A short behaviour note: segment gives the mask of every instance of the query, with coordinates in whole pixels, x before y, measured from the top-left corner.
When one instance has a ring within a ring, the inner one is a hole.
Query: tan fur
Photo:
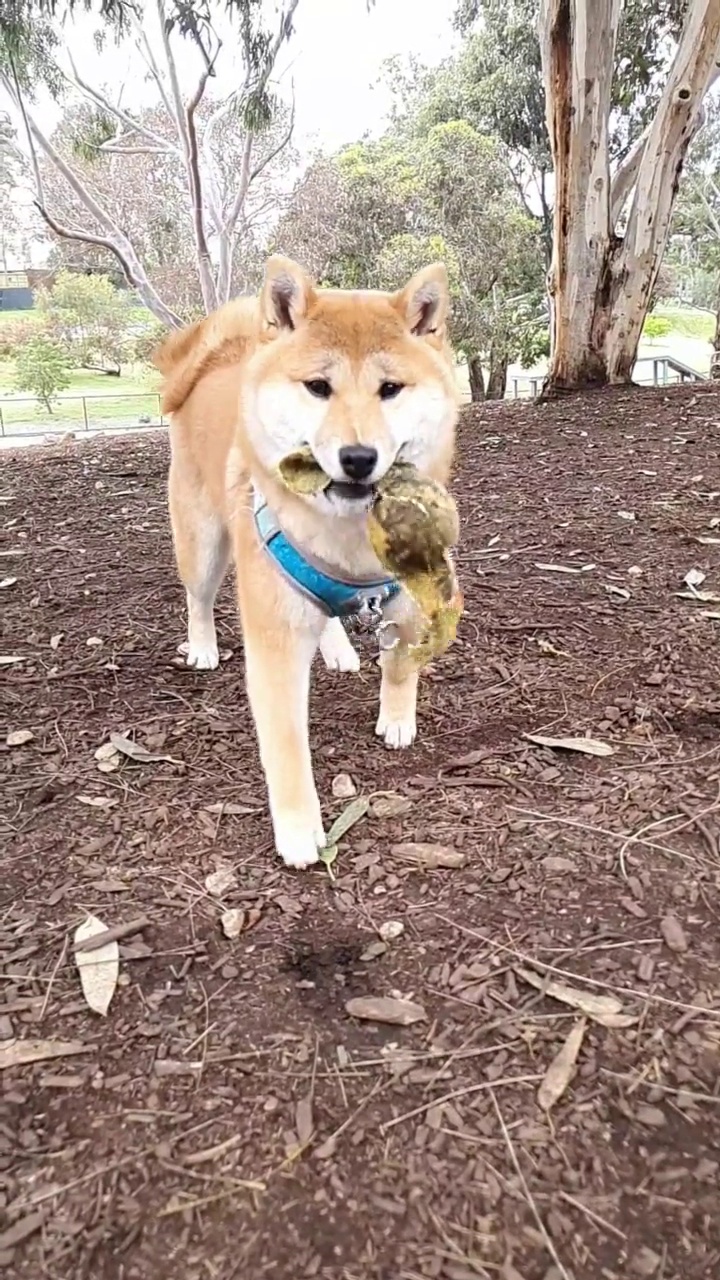
[[[202,669],[217,666],[218,656],[213,613],[214,598],[231,558],[235,562],[249,696],[255,720],[278,851],[288,865],[302,867],[315,862],[325,838],[308,745],[308,691],[310,667],[318,645],[329,668],[356,671],[359,662],[340,621],[329,620],[284,579],[259,544],[252,515],[252,484],[264,495],[285,533],[298,545],[351,578],[378,574],[379,566],[366,535],[367,509],[349,500],[292,495],[278,480],[275,469],[280,457],[309,442],[329,476],[342,480],[338,448],[360,442],[378,449],[380,474],[392,464],[399,448],[428,473],[445,483],[451,467],[458,399],[452,356],[446,339],[447,283],[443,267],[429,267],[395,295],[318,290],[295,263],[276,257],[269,261],[261,297],[230,302],[202,321],[168,337],[154,358],[164,376],[163,410],[172,415],[169,505],[178,570],[188,592],[188,662]],[[391,651],[383,654],[378,732],[391,747],[407,746],[414,738],[417,679],[400,670]],[[409,638],[416,632],[412,605],[402,594],[386,610]],[[328,378],[334,391],[330,400],[317,400],[303,384]],[[381,401],[377,389],[384,380],[406,387],[391,402]]]

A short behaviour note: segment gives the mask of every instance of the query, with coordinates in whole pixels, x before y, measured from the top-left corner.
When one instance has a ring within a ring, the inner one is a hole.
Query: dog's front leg
[[[380,660],[381,669],[380,708],[375,731],[392,750],[410,746],[416,738],[416,712],[418,681],[418,671],[407,655],[407,646],[417,640],[420,632],[420,616],[411,598],[403,591],[384,610],[384,619],[389,625],[384,633],[393,647],[381,649]]]
[[[276,849],[288,867],[305,868],[318,861],[318,851],[325,843],[320,805],[313,776],[308,733],[308,710],[310,671],[325,621],[319,611],[279,583],[276,591],[267,591],[251,601],[241,587],[247,689],[258,736],[261,762],[265,774]]]

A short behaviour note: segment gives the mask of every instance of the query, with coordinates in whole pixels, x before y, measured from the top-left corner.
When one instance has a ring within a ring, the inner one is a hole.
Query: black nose
[[[365,480],[370,476],[376,465],[378,458],[378,450],[372,447],[359,444],[339,448],[339,458],[340,464],[345,474],[350,480],[360,482]]]

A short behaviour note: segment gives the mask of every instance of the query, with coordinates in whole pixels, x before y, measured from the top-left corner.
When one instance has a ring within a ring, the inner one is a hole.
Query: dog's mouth
[[[362,503],[367,503],[374,495],[375,490],[373,484],[368,484],[340,481],[332,481],[325,491],[328,496],[340,498],[344,500]]]

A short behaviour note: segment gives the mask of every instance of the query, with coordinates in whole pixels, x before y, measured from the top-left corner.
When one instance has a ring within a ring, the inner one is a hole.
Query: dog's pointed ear
[[[393,295],[393,304],[403,317],[412,333],[418,336],[436,335],[440,337],[444,337],[449,310],[449,286],[447,270],[442,263],[436,263],[417,272],[403,289]]]
[[[262,296],[263,316],[268,327],[280,330],[293,330],[306,314],[314,297],[314,287],[308,275],[299,265],[290,259],[280,255],[274,255],[267,261]]]

